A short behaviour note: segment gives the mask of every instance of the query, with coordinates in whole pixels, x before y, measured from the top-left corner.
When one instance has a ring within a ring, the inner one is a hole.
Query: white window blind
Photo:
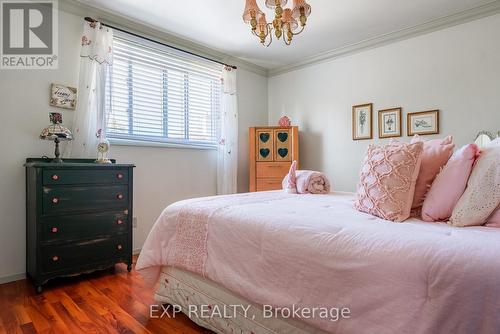
[[[216,146],[221,90],[221,65],[166,47],[122,33],[115,33],[113,49],[113,61],[107,82],[106,95],[107,137],[111,138],[147,142],[159,142],[198,146]]]

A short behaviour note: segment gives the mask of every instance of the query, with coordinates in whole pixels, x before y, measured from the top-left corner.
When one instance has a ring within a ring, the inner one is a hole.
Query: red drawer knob
[[[118,173],[117,176],[118,179],[123,179],[123,174],[122,173]]]
[[[120,243],[117,247],[118,250],[122,250],[123,248],[123,247]]]
[[[123,195],[123,194],[118,194],[117,197],[117,199],[121,200],[121,198],[122,200],[124,196]]]
[[[52,199],[52,203],[54,204],[58,204],[59,202],[59,198],[55,197],[53,198]]]
[[[53,178],[51,179],[55,181],[59,180],[59,176],[55,174],[54,175],[53,174],[51,178]]]
[[[53,262],[57,262],[59,259],[59,257],[57,256],[53,256],[52,259]]]
[[[57,233],[58,232],[58,228],[56,227],[52,227],[51,232],[53,233]]]
[[[123,220],[119,219],[116,221],[116,224],[120,225],[123,224]]]

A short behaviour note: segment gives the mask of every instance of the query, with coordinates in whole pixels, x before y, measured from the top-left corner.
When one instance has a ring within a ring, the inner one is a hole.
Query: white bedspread
[[[500,229],[481,227],[459,228],[446,225],[410,220],[403,223],[393,223],[353,210],[353,194],[341,193],[326,195],[296,195],[278,192],[232,195],[254,199],[230,206],[222,205],[208,217],[206,245],[207,257],[201,274],[249,300],[261,305],[268,304],[278,307],[349,307],[352,317],[335,322],[317,317],[303,320],[323,330],[341,334],[382,333],[500,333]],[[174,264],[177,216],[179,211],[197,207],[215,198],[204,198],[178,202],[168,207],[159,218],[147,239],[137,263],[137,270]]]

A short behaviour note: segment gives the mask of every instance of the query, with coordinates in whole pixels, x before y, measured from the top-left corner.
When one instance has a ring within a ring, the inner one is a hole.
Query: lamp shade
[[[283,7],[287,4],[287,0],[266,0],[265,3],[268,8],[275,8],[277,2],[279,3],[281,7]]]
[[[250,23],[250,22],[252,18],[252,12],[255,13],[255,18],[258,19],[263,14],[256,2],[256,0],[246,0],[246,3],[245,8],[243,14],[243,21],[246,23]]]
[[[68,141],[73,139],[73,136],[70,130],[62,125],[62,115],[59,113],[49,113],[49,117],[51,124],[46,127],[42,131],[40,135],[40,139],[47,140],[53,140],[57,138],[61,141]]]
[[[311,11],[311,6],[308,4],[307,4],[305,0],[294,0],[293,3],[293,7],[292,16],[296,19],[298,19],[300,16],[301,15],[300,10],[302,8],[304,9],[304,13],[307,18],[310,15]]]
[[[292,17],[292,11],[290,8],[286,8],[283,12],[282,18],[282,22],[285,24],[290,24],[290,29],[293,31],[297,29],[298,25],[297,21]]]

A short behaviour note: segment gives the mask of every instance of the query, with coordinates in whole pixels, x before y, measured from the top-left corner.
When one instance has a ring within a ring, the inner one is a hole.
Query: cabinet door
[[[262,161],[266,162],[273,161],[274,150],[273,139],[273,134],[272,130],[264,129],[256,131],[256,161]]]
[[[274,131],[275,152],[274,150],[274,161],[283,162],[287,162],[291,161],[292,153],[292,133],[290,129],[276,129]]]

